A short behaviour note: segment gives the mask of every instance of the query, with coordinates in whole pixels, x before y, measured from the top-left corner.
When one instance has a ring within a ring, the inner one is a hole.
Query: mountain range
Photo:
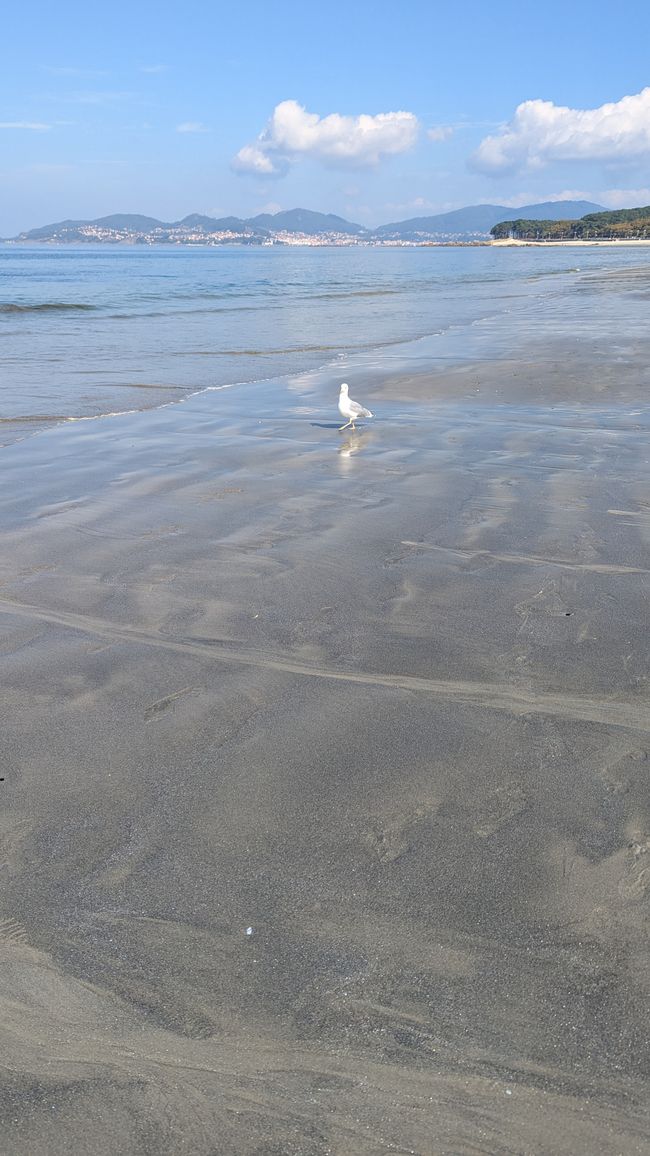
[[[568,200],[535,204],[515,209],[496,204],[480,204],[433,216],[419,217],[380,226],[374,231],[378,237],[400,237],[404,239],[417,239],[426,234],[471,234],[487,236],[493,226],[506,219],[511,219],[514,211],[518,217],[534,220],[540,219],[551,220],[579,219],[588,213],[599,211],[602,207],[587,201],[574,201]]]
[[[182,242],[184,238],[194,243],[215,234],[230,234],[229,239],[258,244],[278,236],[296,234],[315,238],[331,236],[377,242],[443,240],[469,240],[487,238],[492,226],[512,217],[513,208],[501,205],[481,204],[446,213],[389,223],[372,230],[338,216],[299,208],[246,218],[232,216],[217,218],[195,213],[175,222],[164,222],[154,218],[137,214],[115,214],[92,220],[66,220],[23,232],[12,240],[29,242],[50,241],[75,243],[93,241],[140,240],[149,243]],[[585,201],[566,200],[522,206],[516,210],[519,217],[529,220],[576,220],[589,213],[601,211],[602,206]]]

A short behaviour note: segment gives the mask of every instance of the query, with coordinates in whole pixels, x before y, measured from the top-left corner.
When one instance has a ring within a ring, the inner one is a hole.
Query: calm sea
[[[91,416],[154,406],[207,387],[269,379],[330,365],[333,372],[360,359],[375,368],[410,353],[422,357],[468,355],[476,333],[498,332],[514,343],[526,331],[556,333],[563,325],[584,326],[585,336],[598,331],[599,316],[606,316],[613,334],[633,335],[647,324],[649,250],[441,248],[412,249],[214,248],[200,250],[0,246],[0,417],[6,436],[0,442],[65,417]]]

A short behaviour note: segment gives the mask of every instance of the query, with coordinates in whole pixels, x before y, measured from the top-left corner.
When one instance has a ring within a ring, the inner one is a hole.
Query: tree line
[[[626,239],[631,240],[650,239],[650,206],[637,208],[616,210],[588,214],[577,220],[537,220],[517,219],[498,223],[490,231],[493,239],[542,240],[607,240]]]

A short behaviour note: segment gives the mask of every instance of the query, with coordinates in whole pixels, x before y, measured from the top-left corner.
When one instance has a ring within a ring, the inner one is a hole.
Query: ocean
[[[557,333],[566,325],[603,340],[599,319],[598,294],[608,293],[609,340],[631,340],[647,323],[648,255],[635,249],[357,248],[261,248],[157,249],[90,247],[50,248],[2,245],[0,249],[0,442],[14,441],[56,421],[157,407],[206,388],[284,377],[324,367],[334,375],[355,365],[361,374],[394,366],[401,361],[466,358],[482,340],[482,356],[506,356],[521,334]]]

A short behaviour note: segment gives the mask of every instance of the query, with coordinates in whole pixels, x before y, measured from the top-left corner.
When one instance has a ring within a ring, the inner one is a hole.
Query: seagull
[[[348,419],[346,423],[339,428],[339,432],[351,425],[352,429],[355,429],[355,421],[361,418],[369,418],[374,417],[372,413],[357,402],[349,398],[348,391],[349,387],[347,383],[341,383],[338,407],[340,412],[343,417]]]

